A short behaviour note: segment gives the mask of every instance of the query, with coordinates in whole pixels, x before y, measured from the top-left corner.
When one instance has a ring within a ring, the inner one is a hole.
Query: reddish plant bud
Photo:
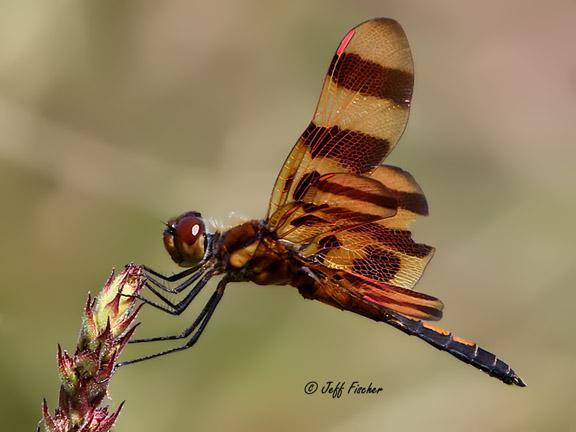
[[[107,387],[117,360],[136,328],[134,323],[141,306],[135,297],[127,297],[120,294],[137,295],[143,284],[142,271],[141,267],[132,264],[127,266],[120,275],[114,277],[114,271],[108,279],[98,297],[92,299],[89,294],[85,307],[80,335],[76,350],[72,357],[58,345],[57,359],[61,385],[58,407],[52,416],[44,399],[42,406],[44,430],[51,432],[66,432],[72,430],[82,432],[108,432],[115,422],[122,408],[123,402],[113,414],[108,414],[108,408],[100,405],[107,394]]]

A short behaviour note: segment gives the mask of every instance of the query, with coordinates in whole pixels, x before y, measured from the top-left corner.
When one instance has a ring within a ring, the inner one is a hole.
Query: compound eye
[[[177,223],[176,228],[175,226],[177,236],[182,242],[190,246],[194,245],[198,239],[204,235],[205,229],[203,221],[199,218],[195,216],[183,216]]]

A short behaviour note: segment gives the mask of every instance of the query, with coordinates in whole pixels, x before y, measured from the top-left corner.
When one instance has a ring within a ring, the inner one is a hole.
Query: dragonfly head
[[[207,236],[205,224],[200,213],[196,212],[187,212],[167,222],[163,235],[164,246],[173,260],[181,267],[192,267],[202,261],[206,253],[206,242]]]

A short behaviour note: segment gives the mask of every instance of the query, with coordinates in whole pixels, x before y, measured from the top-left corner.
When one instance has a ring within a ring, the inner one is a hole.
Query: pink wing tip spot
[[[344,51],[351,40],[355,33],[355,30],[351,30],[343,39],[338,48],[336,54],[337,54],[339,58],[343,52]]]

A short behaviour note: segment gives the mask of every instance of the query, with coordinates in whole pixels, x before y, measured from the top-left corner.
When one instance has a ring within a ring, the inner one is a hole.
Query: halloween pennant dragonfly
[[[338,47],[329,67],[314,116],[286,159],[273,188],[267,214],[264,219],[247,221],[226,230],[211,229],[198,211],[187,212],[169,221],[164,231],[164,244],[172,259],[185,270],[169,278],[149,268],[147,286],[165,305],[142,298],[145,302],[172,314],[182,313],[213,276],[224,275],[210,299],[190,327],[179,335],[135,340],[131,342],[187,339],[185,345],[120,364],[129,364],[189,348],[198,340],[222,297],[228,282],[251,281],[261,285],[290,285],[296,287],[302,296],[388,324],[408,334],[413,335],[506,383],[525,386],[522,380],[509,365],[471,341],[428,323],[442,317],[443,304],[438,298],[412,290],[435,251],[431,246],[414,242],[409,231],[409,224],[419,215],[428,215],[427,201],[420,187],[409,173],[399,168],[382,163],[402,135],[408,119],[413,87],[413,67],[410,49],[404,32],[398,23],[391,19],[379,18],[362,23],[346,34]],[[179,293],[185,291],[185,297],[178,303],[171,302],[162,292]],[[176,287],[167,283],[181,281]]]

